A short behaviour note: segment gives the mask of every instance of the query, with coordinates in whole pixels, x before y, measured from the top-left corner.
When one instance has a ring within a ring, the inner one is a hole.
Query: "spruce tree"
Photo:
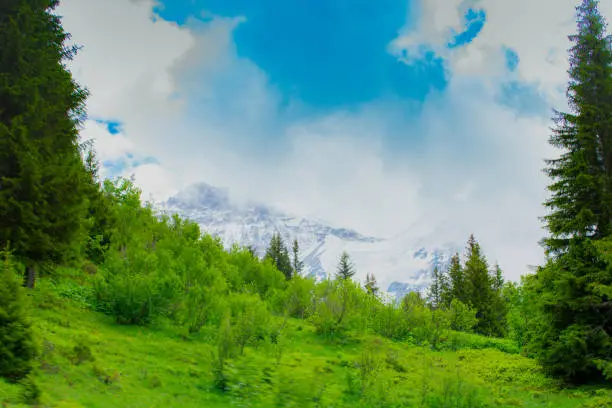
[[[1,251],[0,258],[0,376],[11,381],[17,381],[24,377],[31,371],[33,360],[36,354],[36,350],[31,327],[26,312],[23,289],[15,271],[15,266],[8,251]]]
[[[432,271],[431,283],[428,290],[428,296],[427,296],[430,307],[434,309],[445,308],[445,297],[448,292],[448,283],[447,278],[445,273],[438,268],[438,266],[435,266],[433,272]]]
[[[299,247],[298,240],[294,239],[292,247],[293,263],[293,267],[294,275],[298,277],[301,273],[303,269],[303,262],[300,260],[299,255]]]
[[[504,280],[503,273],[499,265],[495,264],[490,276],[491,287],[490,291],[491,295],[491,304],[490,308],[491,312],[490,329],[491,334],[501,337],[506,336],[508,331],[508,305],[503,293],[504,285]]]
[[[99,163],[95,156],[95,152],[92,145],[92,140],[82,144],[82,152],[84,156],[85,171],[84,178],[84,196],[87,201],[88,212],[86,217],[87,237],[85,241],[85,254],[87,259],[97,264],[103,264],[106,252],[110,245],[111,235],[116,222],[115,215],[115,210],[112,199],[103,189],[101,181],[99,177]]]
[[[544,219],[551,236],[545,239],[546,249],[551,255],[562,253],[568,248],[571,238],[600,238],[610,235],[612,211],[612,54],[607,46],[604,20],[598,10],[598,0],[583,0],[578,9],[578,33],[568,37],[574,45],[570,50],[569,84],[567,91],[570,112],[555,112],[553,129],[549,141],[554,146],[563,150],[559,158],[546,161],[548,165],[546,171],[553,181],[549,188],[552,197],[544,203],[550,212]]]
[[[467,299],[464,275],[459,254],[455,253],[451,258],[448,269],[448,287],[446,292],[444,295],[444,302],[446,307],[449,307],[452,300],[455,299],[467,304]]]
[[[545,219],[550,236],[543,240],[549,257],[547,264],[538,270],[528,288],[532,292],[531,297],[538,300],[540,314],[538,320],[544,329],[535,333],[529,346],[538,356],[545,369],[570,381],[581,382],[591,379],[612,378],[612,280],[612,260],[609,255],[611,230],[612,196],[612,53],[608,47],[605,21],[599,11],[597,0],[583,0],[577,8],[577,33],[568,37],[573,44],[570,50],[569,82],[567,91],[570,113],[556,112],[550,143],[563,151],[558,159],[548,160],[547,174],[552,178],[551,197],[545,204],[549,211]]]
[[[498,334],[493,330],[492,299],[492,284],[486,259],[482,253],[480,245],[471,234],[469,238],[466,251],[466,259],[463,272],[466,291],[467,304],[477,311],[476,315],[478,322],[475,329],[481,334],[492,335]]]
[[[275,233],[272,237],[264,259],[268,259],[271,260],[278,270],[285,275],[286,279],[289,280],[293,277],[293,268],[289,254],[280,234],[281,233]]]
[[[355,274],[354,266],[351,261],[350,257],[346,251],[341,254],[337,268],[337,272],[336,275],[338,279],[343,280],[351,279]]]
[[[84,168],[78,145],[78,126],[84,116],[85,91],[77,85],[64,64],[75,55],[76,47],[66,47],[65,42],[68,38],[61,25],[60,18],[52,13],[58,0],[37,1],[15,0],[2,5],[0,15],[0,123],[0,246],[4,247],[9,241],[16,257],[26,264],[28,286],[34,287],[36,266],[42,262],[61,262],[74,255],[78,250],[83,233],[81,226],[86,210],[86,202],[83,197]]]

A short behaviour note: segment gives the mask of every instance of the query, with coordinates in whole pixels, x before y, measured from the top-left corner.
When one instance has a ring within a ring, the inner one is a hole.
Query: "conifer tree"
[[[91,261],[97,264],[102,264],[104,260],[104,256],[110,245],[111,234],[116,222],[115,211],[111,197],[103,190],[101,181],[99,177],[99,163],[96,158],[94,148],[91,140],[81,144],[84,160],[85,169],[84,180],[84,195],[87,200],[87,204],[88,212],[86,218],[87,233],[88,235],[85,241],[85,256]]]
[[[245,248],[251,255],[253,258],[257,258],[257,251],[253,245],[247,245]]]
[[[448,269],[448,287],[446,292],[444,295],[444,302],[446,307],[450,306],[452,299],[456,299],[464,303],[467,303],[467,299],[464,275],[459,254],[455,253],[451,258]]]
[[[293,267],[294,275],[298,277],[301,273],[303,269],[303,262],[300,260],[299,255],[299,247],[298,240],[294,239],[292,247],[293,261]]]
[[[71,257],[79,250],[83,231],[81,227],[86,209],[86,202],[83,197],[84,168],[78,145],[78,126],[84,115],[84,103],[87,93],[75,83],[64,63],[75,55],[76,47],[65,46],[68,35],[62,28],[59,17],[53,13],[57,0],[36,1],[16,0],[3,5],[0,15],[0,117],[0,247],[10,242],[16,256],[26,264],[28,286],[34,287],[36,266],[42,262],[52,261],[59,262]]]
[[[504,285],[504,280],[503,273],[499,265],[495,264],[490,276],[491,286],[491,304],[490,308],[491,312],[490,329],[491,334],[502,337],[507,335],[508,329],[508,320],[507,316],[508,312],[508,305],[503,293]]]
[[[287,280],[291,279],[293,275],[293,266],[292,266],[288,251],[281,237],[280,233],[275,233],[272,237],[264,259],[268,259],[272,261],[278,270],[284,274]]]
[[[534,333],[529,346],[538,356],[545,369],[570,381],[580,382],[591,379],[612,378],[612,262],[609,254],[610,246],[612,202],[612,53],[608,45],[605,20],[599,11],[597,0],[583,0],[577,8],[577,33],[568,37],[573,44],[570,50],[569,84],[567,90],[570,112],[556,112],[550,143],[563,151],[558,159],[548,160],[547,173],[552,179],[550,200],[544,202],[550,213],[544,218],[550,235],[543,241],[549,258],[546,266],[540,268],[528,287],[531,298],[539,300],[539,323],[544,329]]]
[[[555,112],[553,129],[549,141],[554,146],[563,150],[559,158],[546,161],[548,165],[546,171],[553,181],[549,188],[552,197],[544,204],[551,213],[544,217],[551,236],[545,239],[546,249],[551,254],[563,253],[568,247],[572,238],[601,238],[610,234],[612,206],[612,96],[612,54],[607,45],[605,22],[598,9],[598,0],[583,0],[578,9],[578,34],[569,36],[570,41],[574,44],[570,51],[569,85],[567,91],[570,112]]]
[[[0,376],[11,381],[16,381],[26,376],[31,370],[36,351],[32,330],[26,314],[23,289],[20,282],[15,273],[15,266],[7,250],[0,253],[0,372]]]
[[[374,274],[369,274],[369,272],[366,276],[366,280],[365,287],[367,293],[374,296],[378,296],[378,294],[380,290],[377,284],[376,278],[375,278]]]
[[[428,301],[430,306],[434,309],[445,308],[445,297],[449,290],[448,287],[448,283],[446,274],[437,267],[439,266],[435,266],[433,272],[432,271],[431,283],[428,290]]]
[[[354,266],[351,261],[350,257],[346,251],[341,254],[337,269],[337,273],[336,275],[338,279],[343,280],[351,279],[355,274]]]
[[[490,335],[496,334],[492,328],[493,324],[492,322],[493,318],[491,311],[492,295],[492,284],[486,259],[482,253],[480,246],[472,233],[468,240],[466,252],[466,259],[463,272],[466,292],[467,303],[477,311],[478,322],[475,329],[478,333]]]
[[[501,291],[504,285],[504,280],[503,273],[499,265],[499,264],[496,263],[493,269],[491,276],[492,286],[493,290],[497,292]]]

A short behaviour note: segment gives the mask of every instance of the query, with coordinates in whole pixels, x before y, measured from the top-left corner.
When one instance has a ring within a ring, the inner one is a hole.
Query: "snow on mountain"
[[[355,278],[362,283],[367,273],[374,273],[381,288],[389,287],[385,292],[393,298],[398,298],[412,290],[422,291],[428,283],[431,271],[435,265],[444,265],[456,248],[428,249],[418,245],[407,235],[387,239],[365,236],[350,229],[334,227],[321,220],[290,215],[258,203],[237,203],[232,201],[227,191],[204,183],[199,183],[188,188],[164,202],[153,204],[153,208],[161,214],[178,214],[199,224],[203,231],[220,238],[227,249],[234,244],[253,246],[262,257],[273,234],[279,232],[288,246],[297,238],[300,248],[300,256],[304,263],[304,274],[321,280],[335,273],[335,267],[343,250],[350,254],[357,271]]]

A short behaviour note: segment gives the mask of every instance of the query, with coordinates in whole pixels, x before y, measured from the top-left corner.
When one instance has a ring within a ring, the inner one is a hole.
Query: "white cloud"
[[[420,22],[412,32],[406,32],[392,45],[398,49],[427,44],[449,59],[452,76],[447,91],[434,95],[424,104],[422,112],[411,124],[391,123],[378,106],[365,106],[357,113],[338,112],[285,125],[275,124],[278,95],[268,86],[266,75],[250,62],[235,57],[231,32],[243,19],[216,18],[206,24],[192,20],[185,28],[152,17],[152,1],[106,0],[64,0],[59,13],[65,16],[65,27],[84,48],[72,66],[76,78],[92,90],[88,108],[90,115],[124,122],[124,133],[110,137],[96,122],[88,122],[83,136],[96,138],[101,156],[112,158],[130,151],[157,158],[161,164],[144,165],[132,170],[147,199],[151,193],[160,199],[191,183],[201,181],[227,187],[239,198],[255,198],[303,215],[313,214],[368,234],[390,235],[406,233],[409,241],[435,246],[451,242],[463,243],[473,231],[491,258],[499,260],[512,279],[526,272],[525,265],[541,262],[542,252],[536,243],[544,234],[538,222],[547,182],[540,171],[544,159],[554,153],[546,146],[548,118],[523,118],[496,102],[499,82],[512,78],[503,73],[502,45],[516,49],[521,60],[516,78],[535,83],[554,101],[561,101],[557,89],[565,80],[566,35],[573,25],[571,0],[497,1],[422,0]],[[481,34],[471,45],[449,52],[444,47],[452,30],[461,31],[465,7],[476,4],[487,11],[487,22]],[[283,156],[251,154],[249,136],[268,132],[280,135],[290,146]],[[398,159],[389,159],[384,141],[389,137],[417,137],[424,142]],[[217,75],[230,72],[236,82],[226,96],[219,87]]]

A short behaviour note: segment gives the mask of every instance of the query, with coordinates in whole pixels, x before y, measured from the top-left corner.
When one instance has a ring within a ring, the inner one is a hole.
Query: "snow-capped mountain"
[[[304,263],[304,274],[320,280],[334,274],[337,262],[342,251],[348,251],[354,263],[357,271],[355,278],[363,282],[367,273],[374,273],[381,288],[389,287],[386,292],[394,298],[400,297],[412,290],[421,290],[428,284],[431,271],[435,265],[444,265],[455,248],[449,248],[428,250],[422,247],[411,248],[405,237],[399,237],[388,239],[366,236],[347,228],[339,228],[317,219],[289,215],[265,205],[257,203],[239,204],[231,200],[227,191],[204,183],[198,183],[161,203],[153,203],[153,208],[161,214],[171,214],[176,213],[198,223],[203,231],[220,238],[227,249],[235,243],[252,246],[262,257],[273,234],[279,232],[288,247],[295,238],[299,242],[301,259]]]

